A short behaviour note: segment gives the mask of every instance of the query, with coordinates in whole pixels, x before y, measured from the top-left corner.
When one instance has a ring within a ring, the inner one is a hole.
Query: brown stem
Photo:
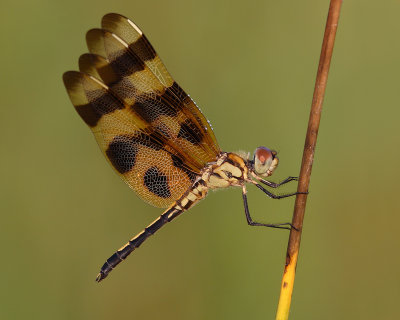
[[[331,0],[326,25],[320,57],[310,114],[304,149],[302,162],[299,179],[298,192],[304,192],[308,191],[316,143],[325,91],[335,38],[341,8],[342,0]],[[300,245],[303,222],[307,198],[307,194],[298,194],[296,198],[292,223],[297,230],[292,229],[290,233],[287,251],[285,267],[281,286],[281,290],[276,319],[288,319],[292,294],[293,290],[297,260]]]

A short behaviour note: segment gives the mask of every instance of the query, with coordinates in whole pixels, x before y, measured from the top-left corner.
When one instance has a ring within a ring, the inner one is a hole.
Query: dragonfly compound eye
[[[259,147],[255,150],[254,157],[254,169],[256,174],[262,176],[270,176],[277,166],[279,161],[277,157],[276,158],[277,152],[268,148],[264,147]]]

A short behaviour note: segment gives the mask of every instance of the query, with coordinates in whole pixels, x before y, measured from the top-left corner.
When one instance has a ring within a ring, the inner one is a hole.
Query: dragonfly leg
[[[257,182],[253,181],[252,182],[254,185],[255,183],[255,186],[264,192],[269,197],[273,199],[280,199],[292,196],[299,194],[308,194],[308,192],[297,192],[286,194],[280,195],[276,195],[271,192],[267,190],[259,184]]]
[[[289,229],[293,228],[297,230],[297,229],[293,227],[294,226],[290,223],[285,223],[271,224],[261,223],[253,221],[250,215],[247,199],[247,190],[245,185],[243,185],[242,190],[242,194],[244,206],[245,214],[247,221],[248,225],[253,226],[262,226],[274,228],[285,229],[291,230]]]
[[[266,185],[273,188],[277,188],[280,186],[292,181],[298,181],[298,177],[294,177],[290,176],[284,180],[279,183],[275,183],[261,178],[254,174],[253,175],[257,180]]]

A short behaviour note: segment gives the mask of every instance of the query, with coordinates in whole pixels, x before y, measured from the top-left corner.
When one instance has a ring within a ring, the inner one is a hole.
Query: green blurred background
[[[173,76],[197,102],[213,125],[221,147],[227,151],[244,150],[253,151],[259,144],[278,149],[281,161],[273,180],[278,181],[290,175],[298,175],[321,44],[329,2],[325,1],[121,1],[1,1],[0,8],[1,61],[0,72],[1,103],[0,114],[1,145],[0,224],[1,262],[0,319],[273,319],[276,310],[288,236],[287,231],[247,227],[239,188],[216,192],[149,240],[101,284],[95,282],[95,276],[106,258],[162,212],[138,199],[111,169],[102,156],[89,130],[73,109],[60,78],[64,71],[77,69],[78,56],[86,51],[84,38],[86,30],[99,26],[102,15],[109,12],[118,12],[129,17],[143,29]],[[400,279],[400,206],[399,201],[400,157],[399,102],[400,1],[344,1],[325,101],[312,176],[291,314],[293,319],[399,319]],[[289,222],[294,199],[269,200],[257,188],[249,187],[249,207],[257,221]],[[280,191],[287,192],[297,189],[293,183]]]

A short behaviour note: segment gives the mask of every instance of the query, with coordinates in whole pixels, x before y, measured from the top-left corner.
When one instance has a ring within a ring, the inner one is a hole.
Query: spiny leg
[[[244,184],[242,187],[242,194],[245,212],[247,223],[251,226],[262,226],[274,228],[285,229],[291,230],[289,229],[294,228],[291,223],[287,223],[269,224],[261,223],[253,221],[250,215],[248,207],[247,196],[247,190]]]
[[[99,282],[108,276],[109,273],[133,251],[141,245],[148,237],[152,235],[168,222],[169,222],[175,218],[183,212],[183,210],[175,208],[175,204],[168,209],[158,218],[154,221],[141,232],[134,237],[126,244],[121,248],[114,253],[110,258],[108,258],[102,267],[99,274],[97,276],[96,281]]]
[[[262,183],[268,186],[273,188],[277,188],[280,186],[292,181],[298,181],[298,177],[294,177],[290,176],[281,182],[280,183],[276,183],[263,179],[260,177],[254,174],[253,175],[254,179],[255,178]]]
[[[263,191],[269,197],[275,199],[280,199],[292,196],[299,194],[308,194],[308,192],[297,192],[286,194],[280,195],[276,195],[267,190],[259,184],[258,183],[254,181],[249,181],[252,183],[256,185],[256,187]]]

